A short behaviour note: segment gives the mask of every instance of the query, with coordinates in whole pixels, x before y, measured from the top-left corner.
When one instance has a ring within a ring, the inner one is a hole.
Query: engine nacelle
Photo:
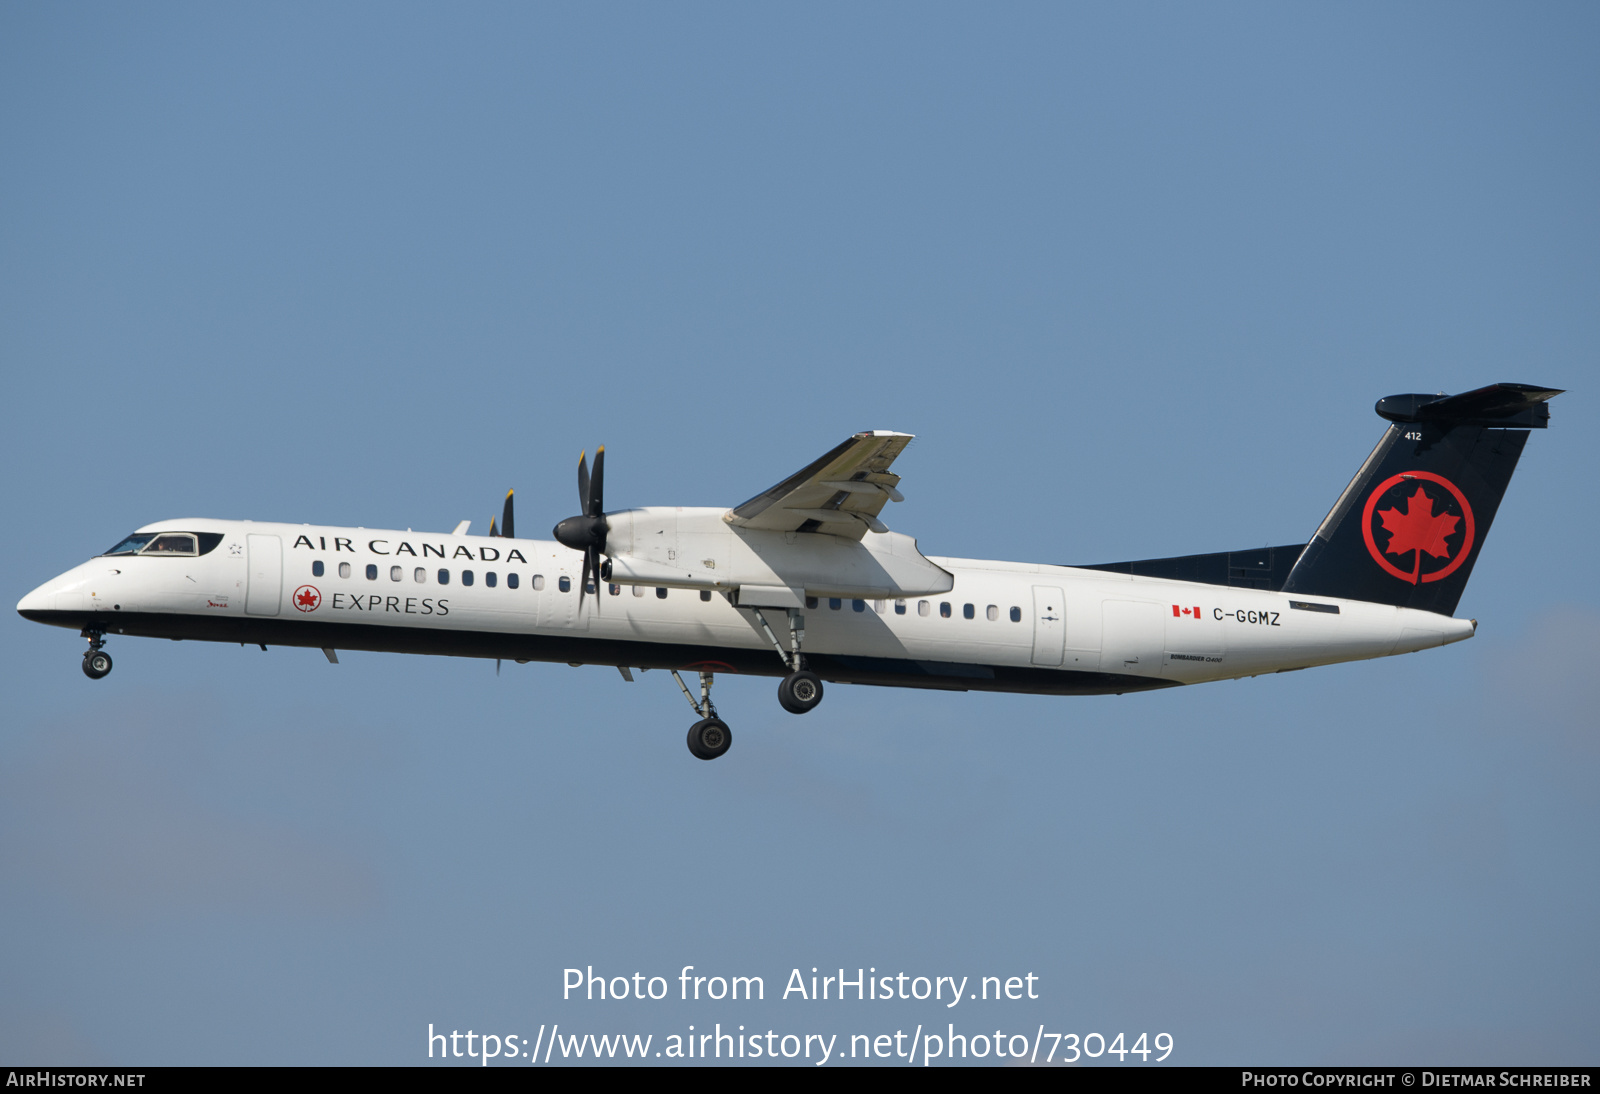
[[[650,507],[607,514],[606,552],[611,561],[610,581],[620,584],[707,589],[731,593],[743,586],[802,590],[804,595],[871,599],[937,595],[953,588],[953,575],[921,555],[913,538],[896,532],[866,533],[861,541],[826,534],[739,529],[725,522],[723,509]]]

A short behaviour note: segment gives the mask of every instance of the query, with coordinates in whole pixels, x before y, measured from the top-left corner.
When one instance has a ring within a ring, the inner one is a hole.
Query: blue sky
[[[80,639],[12,618],[1,623],[0,1059],[66,1063],[424,1063],[426,1028],[672,1033],[716,1023],[849,1035],[948,1021],[1018,1031],[1172,1033],[1181,1063],[1595,1062],[1600,1050],[1597,683],[1595,360],[1600,349],[1599,16],[1589,5],[714,6],[280,5],[268,10],[172,5],[6,6],[0,14],[0,359],[12,598],[155,519],[206,516],[442,529],[488,519],[514,485],[525,535],[575,512],[574,454],[607,444],[607,505],[734,505],[862,428],[915,432],[892,525],[935,554],[1082,563],[1303,541],[1381,433],[1377,397],[1511,380],[1571,389],[1530,444],[1457,614],[1481,620],[1473,642],[1395,659],[1125,698],[1061,699],[838,687],[804,720],[782,713],[767,679],[718,681],[735,748],[713,765],[686,755],[687,705],[658,673],[626,685],[612,670],[379,656],[116,640],[114,675],[93,685],[79,673]],[[957,1017],[927,1003],[808,1005],[773,998],[793,967],[1038,977],[1041,998]],[[766,977],[769,1000],[747,1006],[562,1002],[562,968],[672,976],[683,966]]]

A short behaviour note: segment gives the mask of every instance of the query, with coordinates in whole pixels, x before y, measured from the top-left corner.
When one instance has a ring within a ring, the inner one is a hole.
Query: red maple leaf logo
[[[1446,477],[1429,471],[1416,470],[1398,473],[1378,484],[1368,496],[1362,515],[1361,533],[1371,558],[1385,572],[1398,579],[1417,585],[1445,580],[1469,559],[1475,540],[1475,523],[1472,508],[1465,494]],[[1377,512],[1377,504],[1398,490],[1413,490],[1409,497],[1396,497],[1404,503],[1404,511],[1393,507]],[[1409,573],[1392,563],[1387,556],[1402,556],[1413,554],[1414,562]],[[1444,562],[1429,573],[1421,568],[1424,553]],[[1387,547],[1379,547],[1374,532],[1388,533]],[[1446,539],[1452,536],[1460,536],[1454,555]],[[1448,500],[1428,491],[1437,487],[1448,493]]]
[[[1437,558],[1448,558],[1451,552],[1445,538],[1456,531],[1460,518],[1446,513],[1434,513],[1434,499],[1419,485],[1411,496],[1405,499],[1406,509],[1404,513],[1394,508],[1379,511],[1378,515],[1390,537],[1384,552],[1391,555],[1401,555],[1416,550],[1416,571],[1420,574],[1422,552]]]
[[[302,611],[311,611],[318,607],[321,599],[320,594],[316,589],[310,586],[303,586],[295,592],[294,603],[297,608]]]

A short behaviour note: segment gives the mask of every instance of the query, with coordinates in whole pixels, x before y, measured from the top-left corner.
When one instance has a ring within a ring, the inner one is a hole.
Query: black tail
[[[1289,574],[1282,591],[1375,602],[1451,614],[1456,607],[1531,430],[1548,426],[1548,400],[1561,391],[1505,382],[1454,396],[1396,395],[1378,401],[1376,412],[1393,423],[1312,538]]]

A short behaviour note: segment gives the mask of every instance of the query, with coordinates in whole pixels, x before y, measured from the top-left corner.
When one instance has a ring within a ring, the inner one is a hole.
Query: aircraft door
[[[1101,672],[1145,675],[1159,673],[1162,667],[1164,639],[1161,605],[1148,602],[1108,600],[1103,602],[1103,631],[1101,661]]]
[[[1058,666],[1062,664],[1065,634],[1065,614],[1062,590],[1055,587],[1033,586],[1034,620],[1032,664],[1046,666]]]
[[[281,538],[275,535],[251,534],[247,536],[248,554],[248,577],[245,610],[249,615],[278,615],[280,608],[282,585],[282,553]]]
[[[563,568],[554,568],[545,577],[544,589],[537,593],[538,612],[536,625],[541,629],[586,630],[595,595],[586,594],[581,614],[578,608],[578,576],[580,569],[575,567],[570,573]],[[569,591],[562,592],[559,585],[564,578],[569,584]],[[603,594],[605,585],[599,586]]]

